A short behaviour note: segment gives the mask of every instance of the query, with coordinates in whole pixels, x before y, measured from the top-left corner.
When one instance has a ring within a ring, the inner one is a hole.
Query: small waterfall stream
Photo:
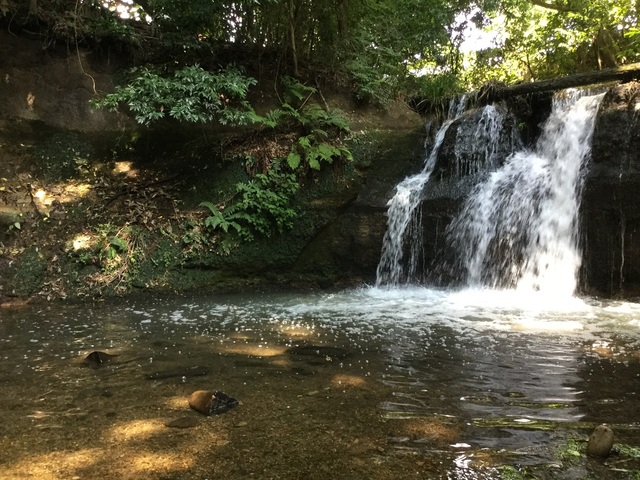
[[[437,133],[430,153],[426,156],[423,168],[418,174],[406,178],[396,186],[396,193],[388,203],[388,228],[384,238],[381,259],[377,269],[377,285],[407,283],[411,282],[415,271],[416,257],[421,247],[414,243],[410,248],[410,262],[403,262],[405,243],[407,238],[419,239],[421,226],[419,211],[421,196],[424,186],[429,180],[435,166],[438,153],[450,125],[464,112],[466,101],[464,96],[458,101],[452,101],[449,107],[448,118],[442,125]]]
[[[581,261],[578,237],[578,217],[584,161],[589,157],[591,137],[598,107],[603,95],[588,96],[577,91],[559,93],[554,100],[552,111],[534,151],[522,150],[509,156],[501,167],[487,160],[480,166],[464,166],[465,171],[454,174],[477,173],[485,169],[491,171],[484,181],[475,187],[463,205],[460,214],[448,225],[445,237],[447,254],[443,255],[444,263],[436,266],[458,282],[473,287],[509,288],[552,292],[558,295],[572,295],[576,287],[576,277]],[[403,253],[420,247],[420,228],[419,209],[421,194],[435,166],[438,145],[437,141],[421,176],[411,177],[399,184],[395,197],[389,202],[388,229],[378,270],[377,285],[412,283],[413,258],[403,258]],[[486,150],[486,159],[494,148],[491,136],[477,134],[478,144],[475,148]],[[484,122],[494,127],[485,129],[487,133],[496,132],[495,120]],[[444,137],[451,121],[444,124],[438,135]]]

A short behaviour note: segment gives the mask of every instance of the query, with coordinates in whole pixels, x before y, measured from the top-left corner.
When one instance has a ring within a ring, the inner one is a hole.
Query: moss
[[[15,256],[15,261],[11,263],[7,276],[8,280],[5,291],[19,297],[27,297],[35,294],[41,289],[45,281],[48,262],[38,247],[30,247]]]

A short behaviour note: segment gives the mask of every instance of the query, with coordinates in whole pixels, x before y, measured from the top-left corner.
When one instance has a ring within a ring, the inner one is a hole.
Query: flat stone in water
[[[201,422],[197,418],[189,417],[181,417],[165,422],[164,425],[168,427],[175,428],[191,428],[197,426]]]

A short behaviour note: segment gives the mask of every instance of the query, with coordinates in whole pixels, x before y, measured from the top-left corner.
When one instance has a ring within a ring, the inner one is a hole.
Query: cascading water
[[[407,283],[412,281],[415,268],[415,260],[419,247],[414,246],[410,247],[411,262],[403,262],[405,243],[406,238],[420,238],[420,216],[416,215],[421,199],[422,190],[430,178],[436,163],[437,155],[449,127],[464,111],[466,100],[464,96],[458,101],[452,101],[449,107],[448,118],[442,125],[436,135],[430,154],[426,157],[422,171],[415,175],[405,178],[401,183],[397,185],[395,194],[388,203],[388,228],[384,238],[381,259],[377,268],[377,285]]]
[[[492,173],[486,181],[476,187],[465,203],[460,214],[447,228],[447,241],[454,259],[453,274],[471,287],[514,288],[525,291],[537,290],[559,296],[571,296],[576,289],[576,277],[581,261],[578,237],[578,217],[584,160],[588,158],[595,117],[602,95],[584,96],[575,90],[556,96],[551,114],[534,151],[520,151],[511,156],[500,169]]]
[[[586,95],[578,91],[567,91],[555,96],[552,111],[534,151],[522,150],[509,156],[500,168],[493,157],[499,120],[492,117],[494,106],[486,107],[482,114],[483,133],[475,133],[475,148],[484,161],[470,164],[460,161],[458,154],[468,146],[455,146],[456,163],[451,175],[458,177],[493,170],[470,194],[457,217],[447,226],[445,251],[439,264],[434,262],[434,271],[445,272],[444,277],[472,287],[511,288],[549,292],[561,296],[571,296],[576,289],[576,277],[581,261],[578,237],[578,214],[582,185],[583,166],[589,154],[596,113],[603,95]],[[396,194],[389,202],[388,227],[377,272],[377,285],[415,283],[415,259],[421,246],[420,204],[423,191],[433,172],[441,144],[453,119],[449,119],[442,127],[421,173],[406,179],[398,185]],[[466,152],[467,159],[475,156]]]
[[[448,118],[442,125],[436,135],[432,148],[426,157],[423,169],[419,174],[408,177],[397,186],[395,195],[388,203],[388,228],[384,238],[381,258],[377,270],[377,286],[405,283],[414,283],[420,280],[419,264],[424,255],[421,204],[425,187],[430,180],[438,159],[441,148],[450,126],[464,113],[466,100],[463,96],[460,101],[450,105]],[[489,104],[481,110],[478,120],[471,131],[466,131],[464,135],[457,131],[453,154],[456,160],[451,167],[451,175],[458,179],[497,167],[501,154],[498,144],[504,140],[505,111]],[[519,138],[508,131],[509,143],[514,147],[521,145]]]

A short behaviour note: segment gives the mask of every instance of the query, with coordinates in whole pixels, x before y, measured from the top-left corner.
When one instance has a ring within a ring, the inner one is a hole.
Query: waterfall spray
[[[581,260],[578,238],[578,213],[582,186],[584,161],[589,157],[591,137],[595,122],[595,117],[602,95],[585,96],[576,91],[556,95],[552,113],[547,121],[535,151],[521,151],[513,155],[483,183],[477,186],[467,200],[460,214],[448,227],[447,238],[453,257],[457,259],[457,273],[468,286],[503,287],[550,292],[556,295],[572,295],[576,287],[576,279]]]

